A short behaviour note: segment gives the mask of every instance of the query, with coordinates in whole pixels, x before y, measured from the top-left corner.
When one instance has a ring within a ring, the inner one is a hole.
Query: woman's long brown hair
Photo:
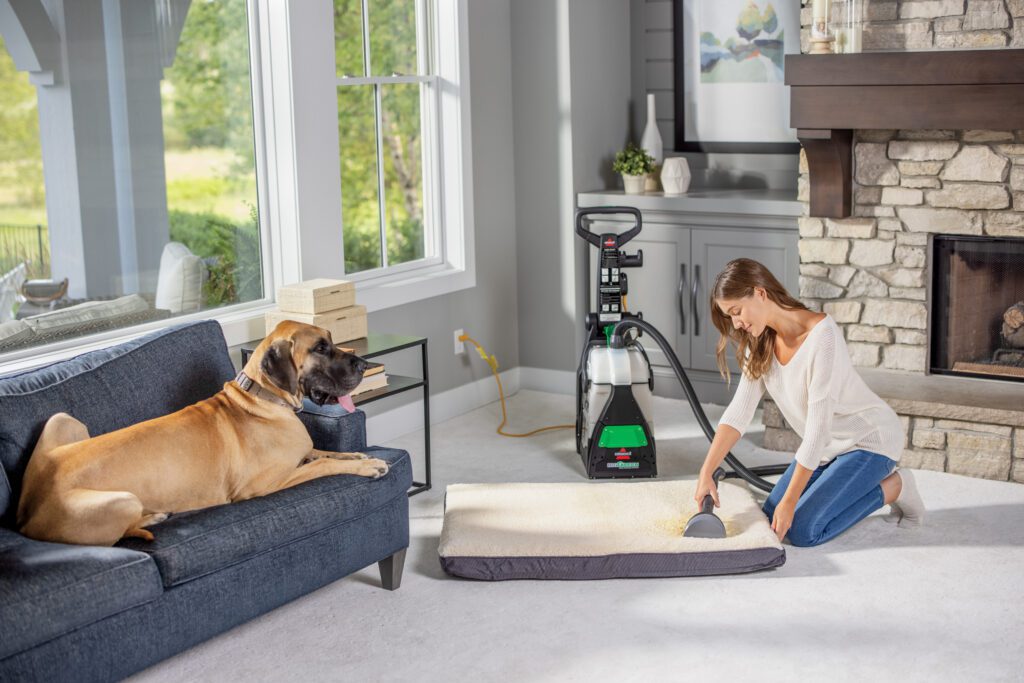
[[[739,366],[750,379],[757,379],[763,376],[771,366],[776,337],[776,331],[768,327],[756,338],[744,331],[735,329],[730,318],[720,310],[717,301],[742,299],[753,294],[756,287],[764,289],[768,298],[781,307],[788,310],[808,310],[804,304],[790,295],[786,289],[764,265],[752,259],[741,258],[730,261],[716,278],[711,294],[710,302],[712,322],[721,334],[716,349],[717,364],[721,375],[730,382],[730,373],[726,357],[726,349],[730,340],[736,343],[735,355]]]

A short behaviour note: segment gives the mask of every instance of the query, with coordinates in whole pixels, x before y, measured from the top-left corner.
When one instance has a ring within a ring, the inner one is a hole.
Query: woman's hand
[[[792,525],[796,504],[783,497],[775,509],[772,520],[771,527],[775,532],[780,542],[781,542]]]
[[[717,488],[711,474],[707,474],[701,473],[698,481],[694,498],[699,508],[702,504],[705,497],[710,494],[713,498],[715,507],[720,507]]]

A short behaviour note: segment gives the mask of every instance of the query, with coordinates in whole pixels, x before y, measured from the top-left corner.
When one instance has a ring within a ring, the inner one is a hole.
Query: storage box
[[[313,314],[308,314],[285,311],[270,311],[265,314],[267,333],[274,329],[278,323],[284,320],[292,320],[317,326],[328,330],[336,344],[341,342],[367,337],[367,318],[365,306],[357,305],[323,313]]]
[[[355,306],[355,284],[349,281],[320,278],[284,286],[278,289],[278,308],[282,311],[307,314],[317,314]]]

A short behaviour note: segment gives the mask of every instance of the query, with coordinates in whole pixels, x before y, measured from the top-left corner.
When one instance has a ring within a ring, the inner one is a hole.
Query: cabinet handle
[[[684,296],[686,277],[686,263],[680,264],[680,274],[677,291],[677,302],[680,319],[680,334],[686,335],[686,320],[685,313]]]
[[[699,321],[697,301],[698,288],[700,277],[700,269],[699,264],[694,264],[694,273],[691,292],[691,303],[693,319],[693,333],[696,337],[700,335],[699,328]]]

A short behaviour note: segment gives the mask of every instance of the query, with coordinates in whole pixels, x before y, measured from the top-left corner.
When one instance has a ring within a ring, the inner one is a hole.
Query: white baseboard
[[[497,384],[492,375],[488,374],[484,377],[464,385],[433,395],[430,402],[430,416],[431,424],[437,424],[494,402],[498,401]],[[416,401],[393,409],[367,416],[367,438],[369,444],[381,444],[424,428],[423,407],[421,401]],[[499,373],[506,397],[513,395],[520,390],[520,368],[512,368]]]
[[[437,424],[497,401],[497,386],[491,374],[469,383],[431,396],[430,411],[431,424]],[[567,395],[575,395],[575,372],[528,367],[518,367],[506,370],[500,373],[505,395],[509,397],[524,389]],[[369,444],[378,444],[387,442],[423,428],[423,406],[418,400],[400,407],[367,416],[367,436]]]

